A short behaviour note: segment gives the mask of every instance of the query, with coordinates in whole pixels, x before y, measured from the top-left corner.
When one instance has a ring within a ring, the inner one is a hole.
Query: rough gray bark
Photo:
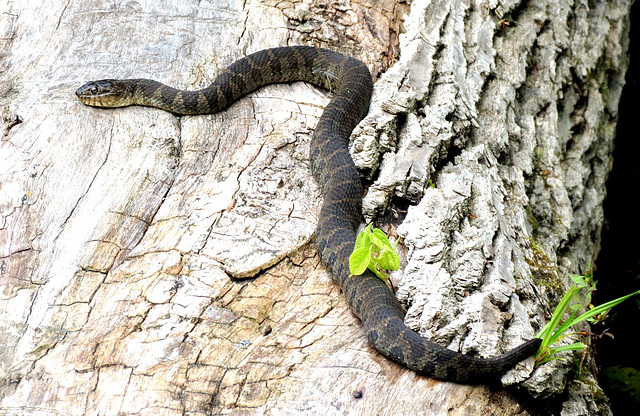
[[[149,77],[189,90],[207,85],[221,68],[249,52],[273,46],[305,43],[333,48],[360,57],[379,78],[371,112],[354,134],[352,153],[364,172],[375,178],[364,203],[370,219],[395,208],[393,197],[413,204],[397,230],[407,248],[403,269],[394,276],[408,308],[407,322],[419,332],[457,350],[491,356],[536,334],[566,284],[566,274],[580,271],[597,254],[606,176],[610,168],[618,100],[624,81],[630,1],[607,2],[532,0],[528,2],[414,1],[409,5],[390,2],[235,2],[171,1],[150,3],[91,1],[19,1],[0,2],[0,345],[0,414],[126,415],[131,414],[545,414],[543,401],[525,407],[507,390],[439,382],[419,376],[379,356],[367,346],[358,322],[323,268],[311,243],[320,198],[307,166],[308,139],[328,96],[304,84],[266,87],[218,115],[177,118],[160,110],[141,108],[99,110],[83,107],[72,94],[85,80],[109,77]],[[586,371],[581,381],[568,381],[570,363],[559,362],[536,369],[521,391],[535,398],[562,397],[564,415],[608,414],[606,400]],[[502,378],[507,386],[531,375],[531,361]]]

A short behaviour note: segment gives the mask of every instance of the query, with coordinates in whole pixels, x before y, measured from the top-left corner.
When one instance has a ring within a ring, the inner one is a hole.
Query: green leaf
[[[560,358],[553,356],[556,354],[563,351],[582,350],[588,347],[585,344],[580,342],[577,342],[572,344],[564,346],[549,348],[546,354],[538,360],[538,365],[542,364],[546,362],[559,359]]]
[[[376,228],[372,228],[372,224],[368,224],[358,235],[354,246],[354,250],[349,259],[349,263],[351,276],[361,275],[365,270],[369,269],[385,282],[388,278],[387,270],[398,270],[400,265],[400,261],[399,257],[395,251],[395,244],[391,244],[384,232]]]
[[[366,229],[362,231],[357,235],[354,250],[364,247],[366,247],[370,245],[370,233],[366,231],[368,229]]]
[[[384,269],[380,269],[377,264],[370,263],[369,268],[378,278],[385,282],[388,280],[389,276]]]
[[[370,238],[373,244],[381,249],[385,250],[389,250],[393,251],[394,249],[387,237],[382,230],[375,228],[372,233]]]
[[[577,342],[572,344],[552,348],[553,352],[558,352],[576,350],[582,350],[588,347],[587,346],[587,345],[581,342]]]
[[[349,262],[350,271],[352,276],[362,275],[369,266],[370,262],[372,258],[371,253],[371,247],[362,247],[357,249],[350,255]]]
[[[577,286],[580,288],[586,287],[587,285],[585,280],[585,276],[572,274],[568,274],[571,279],[575,284]]]
[[[602,305],[595,307],[590,303],[591,299],[591,294],[595,289],[595,282],[587,284],[587,282],[578,278],[587,279],[583,276],[571,277],[576,284],[570,288],[560,301],[554,311],[550,320],[536,336],[543,340],[539,349],[536,355],[536,363],[539,365],[551,360],[557,359],[553,354],[563,351],[583,349],[587,346],[579,342],[566,346],[550,347],[555,344],[564,338],[575,333],[566,333],[570,328],[578,323],[586,320],[592,322],[601,321],[608,311],[612,308],[630,297],[640,293],[640,290],[608,302]],[[578,294],[581,288],[588,287],[587,294],[581,297]],[[568,319],[563,321],[563,318],[568,309],[572,311]],[[584,307],[587,311],[576,317],[578,311]],[[570,304],[575,298],[580,305]],[[587,276],[591,279],[592,275]]]
[[[378,264],[381,269],[386,270],[398,270],[400,265],[400,260],[398,255],[393,251],[384,251],[379,255],[378,260]]]
[[[584,313],[571,321],[570,326],[592,317],[602,314],[606,312],[613,307],[617,305],[630,297],[635,295],[640,294],[640,290],[635,292],[634,292],[627,295],[605,303],[594,308]]]
[[[536,336],[536,337],[545,339],[549,335],[552,333],[553,329],[558,326],[565,311],[574,294],[577,293],[578,289],[576,286],[572,286],[563,297],[555,309],[550,320]]]

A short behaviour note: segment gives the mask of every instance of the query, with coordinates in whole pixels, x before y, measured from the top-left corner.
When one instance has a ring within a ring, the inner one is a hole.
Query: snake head
[[[90,81],[77,90],[76,94],[83,103],[90,106],[101,107],[121,107],[133,104],[131,93],[124,83],[117,80],[105,79],[107,80]]]

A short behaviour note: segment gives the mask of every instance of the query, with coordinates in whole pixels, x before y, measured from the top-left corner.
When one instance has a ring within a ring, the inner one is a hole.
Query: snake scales
[[[360,219],[363,190],[357,171],[348,151],[348,143],[351,132],[367,112],[372,92],[372,80],[368,68],[360,61],[332,51],[312,47],[298,46],[264,50],[240,59],[221,72],[211,86],[199,91],[181,91],[151,80],[142,79],[122,80],[101,80],[87,83],[75,92],[82,101],[89,106],[114,107],[141,105],[158,107],[177,114],[204,114],[222,111],[245,95],[267,84],[305,81],[333,92],[334,96],[324,111],[315,130],[310,151],[313,175],[321,186],[324,199],[319,218],[316,236],[317,246],[323,262],[342,287],[352,311],[361,320],[368,339],[374,348],[387,357],[419,373],[435,378],[462,383],[485,382],[496,378],[538,349],[540,339],[533,339],[500,356],[486,359],[454,352],[421,337],[404,324],[404,310],[386,284],[369,271],[363,276],[349,278],[348,259],[353,248]]]

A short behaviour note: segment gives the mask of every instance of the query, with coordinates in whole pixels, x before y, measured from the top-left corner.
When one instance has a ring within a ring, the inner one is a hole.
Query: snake
[[[76,91],[78,98],[86,105],[96,107],[122,107],[132,105],[157,107],[178,115],[189,115],[217,113],[226,109],[242,97],[268,84],[302,81],[332,92],[332,98],[321,115],[310,142],[310,159],[312,173],[320,187],[323,197],[316,232],[316,244],[322,263],[341,287],[352,312],[359,318],[371,346],[384,356],[418,373],[432,378],[464,384],[485,384],[497,379],[520,362],[536,352],[541,342],[540,338],[534,338],[498,356],[486,358],[450,350],[419,335],[404,323],[405,310],[387,284],[368,270],[360,276],[350,276],[349,260],[362,219],[363,184],[348,149],[349,139],[354,128],[368,114],[373,88],[372,76],[368,68],[362,61],[335,51],[309,46],[289,46],[262,50],[239,59],[220,72],[211,85],[198,91],[186,91],[173,88],[154,80],[144,79],[108,79],[88,82]]]

